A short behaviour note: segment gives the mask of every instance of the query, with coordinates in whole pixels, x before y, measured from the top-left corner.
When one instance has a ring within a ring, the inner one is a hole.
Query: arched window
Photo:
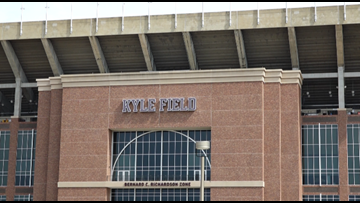
[[[211,130],[188,130],[186,131],[175,131],[121,132],[114,132],[113,139],[112,176],[112,181],[195,181],[199,180],[201,167],[200,157],[196,156],[196,152],[195,145],[196,141],[211,141]],[[207,155],[205,163],[205,180],[209,181],[211,176],[211,161],[210,150],[202,151],[202,153]]]

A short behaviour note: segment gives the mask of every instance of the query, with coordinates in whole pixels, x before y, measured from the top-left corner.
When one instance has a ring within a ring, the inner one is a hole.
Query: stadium
[[[205,201],[310,201],[360,200],[360,130],[360,22],[360,5],[311,8],[302,8],[165,15],[7,23],[0,23],[0,118],[0,201],[17,201],[199,201],[200,195],[201,163],[195,145],[200,141],[210,141],[212,148],[199,152],[205,155]]]

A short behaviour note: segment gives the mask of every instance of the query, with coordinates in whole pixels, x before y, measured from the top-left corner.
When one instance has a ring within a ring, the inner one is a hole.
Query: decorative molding
[[[267,70],[264,68],[253,68],[249,69],[234,69],[212,70],[173,71],[150,72],[124,73],[92,74],[66,75],[62,75],[59,77],[51,77],[48,79],[37,79],[39,91],[49,91],[49,89],[58,89],[72,87],[87,87],[110,86],[146,85],[173,84],[187,84],[210,83],[239,82],[260,82],[269,83],[278,82],[282,84],[297,84],[301,87],[303,79],[300,71],[298,70],[284,71],[280,69],[272,70]]]

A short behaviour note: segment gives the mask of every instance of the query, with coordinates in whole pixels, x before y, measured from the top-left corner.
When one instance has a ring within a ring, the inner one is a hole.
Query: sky
[[[158,15],[171,14],[200,13],[202,12],[202,5],[204,5],[204,13],[209,12],[230,11],[230,2],[176,2],[152,2],[150,5],[150,15]],[[9,22],[21,22],[21,6],[23,5],[24,8],[22,17],[23,22],[30,21],[42,21],[46,19],[46,2],[0,2],[0,23]],[[48,8],[47,20],[56,20],[71,19],[71,6],[72,8],[72,19],[96,18],[97,12],[97,2],[48,2]],[[125,3],[124,12],[124,16],[135,16],[148,15],[149,2],[100,2],[98,9],[98,18],[111,17],[121,17],[123,3]],[[231,2],[231,11],[256,10],[259,5],[259,10],[285,8],[286,2]],[[339,5],[343,6],[345,2],[287,2],[287,8],[312,7],[316,4],[317,7]],[[360,2],[346,2],[346,5],[360,4]]]

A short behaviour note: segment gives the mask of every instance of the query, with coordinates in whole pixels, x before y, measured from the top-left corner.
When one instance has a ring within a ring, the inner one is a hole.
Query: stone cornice
[[[173,84],[187,84],[210,83],[241,82],[256,82],[273,83],[277,82],[283,84],[297,84],[301,87],[303,78],[299,70],[284,71],[280,69],[267,70],[264,68],[253,68],[249,69],[232,69],[210,70],[173,71],[144,72],[124,73],[91,74],[66,75],[62,75],[59,77],[51,77],[48,79],[37,79],[39,91],[48,91],[52,89],[59,89],[73,87],[87,87],[110,86],[148,85]]]

